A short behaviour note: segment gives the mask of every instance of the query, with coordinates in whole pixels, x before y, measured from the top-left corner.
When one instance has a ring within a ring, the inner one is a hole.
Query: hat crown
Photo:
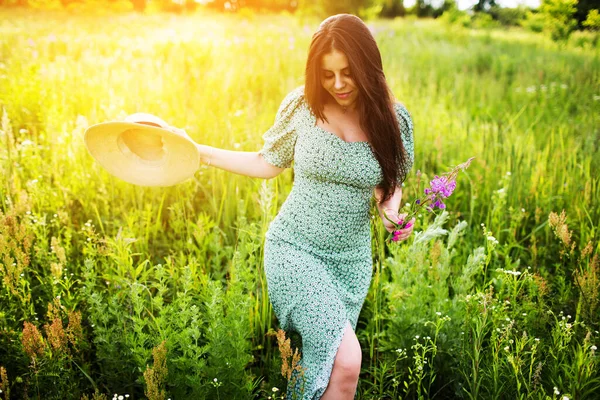
[[[158,117],[154,115],[147,113],[135,113],[130,115],[125,118],[125,122],[144,124],[148,125],[155,126],[162,128],[167,128],[169,125],[165,121]]]

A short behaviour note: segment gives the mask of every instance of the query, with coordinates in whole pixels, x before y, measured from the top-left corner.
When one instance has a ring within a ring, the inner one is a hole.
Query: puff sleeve
[[[395,106],[396,115],[399,125],[402,141],[408,157],[408,162],[405,166],[405,168],[399,171],[399,176],[403,178],[407,176],[411,169],[414,163],[414,147],[413,124],[412,119],[407,109],[401,103],[395,103],[394,108]]]
[[[303,87],[299,87],[288,94],[282,102],[277,112],[274,125],[263,135],[264,143],[262,148],[259,152],[268,163],[281,168],[286,168],[290,167],[294,158],[294,149],[297,136],[296,127],[294,121],[294,114],[301,104],[304,96]]]

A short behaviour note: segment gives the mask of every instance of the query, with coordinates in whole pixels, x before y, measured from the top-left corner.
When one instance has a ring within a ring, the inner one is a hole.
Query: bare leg
[[[360,345],[356,336],[349,322],[347,322],[344,335],[341,343],[336,355],[328,387],[321,398],[321,400],[350,400],[354,399],[359,377],[362,357]]]

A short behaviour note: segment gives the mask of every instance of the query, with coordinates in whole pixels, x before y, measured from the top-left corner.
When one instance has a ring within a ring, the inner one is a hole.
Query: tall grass
[[[319,21],[286,16],[158,15],[72,16],[65,13],[0,11],[0,105],[2,112],[0,159],[0,349],[0,398],[101,398],[115,393],[135,398],[279,398],[286,385],[274,331],[278,326],[269,302],[262,265],[264,232],[291,188],[291,171],[265,183],[203,166],[191,180],[171,188],[143,188],[124,183],[106,173],[86,152],[81,135],[87,126],[141,111],[153,113],[188,132],[199,143],[247,151],[258,150],[285,93],[302,83],[307,47]],[[397,98],[407,106],[415,122],[416,164],[405,188],[406,202],[414,195],[414,171],[420,170],[430,177],[472,156],[477,158],[461,179],[449,206],[452,211],[436,218],[420,215],[413,240],[399,246],[385,246],[382,224],[373,224],[373,281],[357,326],[364,357],[358,398],[593,398],[600,390],[597,349],[598,339],[600,147],[600,59],[598,51],[569,46],[559,48],[545,38],[520,31],[472,32],[427,21],[395,20],[370,23],[382,51],[386,75]],[[301,347],[301,340],[291,332],[292,347]]]

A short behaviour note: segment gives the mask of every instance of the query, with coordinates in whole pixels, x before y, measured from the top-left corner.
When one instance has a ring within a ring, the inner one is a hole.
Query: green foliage
[[[507,7],[493,7],[490,11],[490,13],[496,21],[497,20],[502,26],[520,26],[523,20],[525,20],[527,15],[527,8],[523,6],[511,8]]]
[[[465,12],[460,10],[456,7],[451,7],[441,15],[441,20],[451,25],[455,24],[461,26],[468,29],[471,25],[471,19],[470,15]]]
[[[553,40],[558,41],[565,41],[578,24],[574,17],[578,0],[543,0],[539,10],[545,18],[545,29],[550,35]]]
[[[487,13],[482,12],[478,12],[473,15],[471,23],[471,27],[478,29],[489,29],[498,27],[499,23],[493,19],[491,15]]]
[[[591,30],[595,31],[599,31],[600,29],[600,14],[598,10],[592,9],[588,14],[586,19],[583,23],[584,26]]]
[[[545,18],[543,14],[538,12],[527,11],[525,19],[520,22],[521,26],[533,32],[539,33],[544,31],[545,23]]]

